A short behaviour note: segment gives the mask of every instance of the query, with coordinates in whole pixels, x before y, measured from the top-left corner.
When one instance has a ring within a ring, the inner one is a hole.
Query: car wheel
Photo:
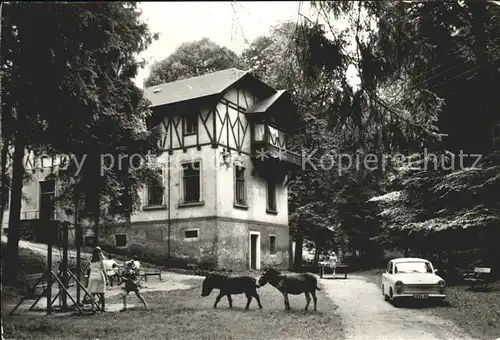
[[[386,294],[385,293],[384,287],[382,284],[382,293],[384,297],[385,302],[386,301],[389,301],[389,296]]]
[[[389,292],[390,296],[390,300],[391,302],[394,307],[399,307],[400,304],[398,303],[400,302],[399,299],[395,298],[394,299],[393,292],[392,287],[391,287]]]

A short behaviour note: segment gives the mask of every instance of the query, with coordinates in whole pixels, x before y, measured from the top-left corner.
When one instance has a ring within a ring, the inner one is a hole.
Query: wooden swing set
[[[44,274],[39,274],[34,285],[27,284],[27,292],[8,315],[13,315],[16,310],[27,300],[35,300],[29,309],[32,310],[39,301],[45,296],[47,301],[45,310],[48,316],[57,310],[62,312],[66,312],[77,309],[80,314],[84,313],[83,306],[83,302],[81,298],[81,291],[85,292],[83,298],[89,297],[92,304],[96,306],[99,312],[101,308],[86,289],[81,282],[82,273],[81,266],[81,230],[79,225],[75,223],[76,269],[76,276],[68,267],[68,238],[70,222],[54,223],[51,221],[47,221],[48,238],[47,247],[47,268]],[[62,230],[62,261],[60,262],[58,272],[53,271],[52,260],[53,241],[57,241]],[[76,299],[71,296],[68,288],[76,286]],[[59,290],[53,299],[52,297],[53,285],[57,283]],[[59,308],[54,308],[54,304],[59,297]],[[74,305],[68,306],[68,297]],[[37,293],[38,288],[43,288],[42,293]],[[70,285],[71,279],[73,281]]]

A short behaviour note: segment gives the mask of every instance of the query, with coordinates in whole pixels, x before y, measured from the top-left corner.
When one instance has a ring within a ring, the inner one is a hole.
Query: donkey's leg
[[[309,292],[305,292],[304,295],[305,293],[306,301],[306,305],[304,310],[307,312],[309,304],[310,304],[311,299],[310,294]]]
[[[217,308],[217,305],[225,294],[224,294],[221,292],[216,298],[216,299],[215,303],[213,307],[216,308]]]
[[[259,309],[262,309],[262,307],[261,303],[260,298],[257,292],[256,291],[252,293],[254,298],[256,299],[259,306]]]
[[[291,309],[290,306],[289,302],[288,295],[287,293],[283,293],[284,298],[285,310],[289,310]]]
[[[245,309],[247,309],[248,311],[251,301],[252,301],[252,297],[251,293],[247,292],[245,294],[247,298],[247,303]]]
[[[316,313],[317,309],[316,310],[317,303],[317,299],[315,290],[314,289],[311,293],[311,294],[313,298],[314,306],[314,310]]]
[[[232,303],[232,299],[231,294],[226,294],[229,304],[230,308],[233,308]]]

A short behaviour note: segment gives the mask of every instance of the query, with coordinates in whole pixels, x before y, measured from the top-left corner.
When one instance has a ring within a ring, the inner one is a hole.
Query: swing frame
[[[80,314],[83,314],[82,304],[80,300],[82,289],[85,297],[89,296],[92,302],[100,312],[101,308],[95,301],[80,281],[81,273],[81,249],[80,240],[81,230],[78,224],[75,225],[76,237],[77,262],[76,275],[68,269],[68,238],[70,222],[66,222],[59,223],[62,227],[62,260],[59,266],[59,270],[57,274],[52,270],[52,252],[54,239],[56,241],[59,228],[58,223],[50,223],[47,247],[47,269],[44,273],[29,290],[29,294],[23,297],[8,315],[13,315],[16,310],[21,306],[24,301],[29,300],[36,295],[36,299],[29,309],[32,310],[42,297],[46,296],[47,304],[45,309],[48,316],[54,311],[53,305],[59,296],[61,304],[60,311],[67,312],[76,307]],[[34,294],[37,288],[44,278],[47,283],[42,293],[38,295]],[[72,286],[77,285],[77,295],[75,300],[67,290]],[[52,299],[52,286],[57,282],[60,291]],[[69,307],[67,303],[67,297],[73,302],[73,306]],[[74,280],[73,284],[69,284],[70,279]]]

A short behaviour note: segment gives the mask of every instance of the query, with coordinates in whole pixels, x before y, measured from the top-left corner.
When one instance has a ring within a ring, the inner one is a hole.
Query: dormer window
[[[184,116],[184,127],[183,132],[184,130],[184,135],[189,135],[196,134],[198,130],[198,117],[196,112],[192,112],[194,113],[188,113],[188,114]]]
[[[254,127],[254,141],[258,142],[263,141],[265,141],[265,125],[263,124],[255,124]]]

